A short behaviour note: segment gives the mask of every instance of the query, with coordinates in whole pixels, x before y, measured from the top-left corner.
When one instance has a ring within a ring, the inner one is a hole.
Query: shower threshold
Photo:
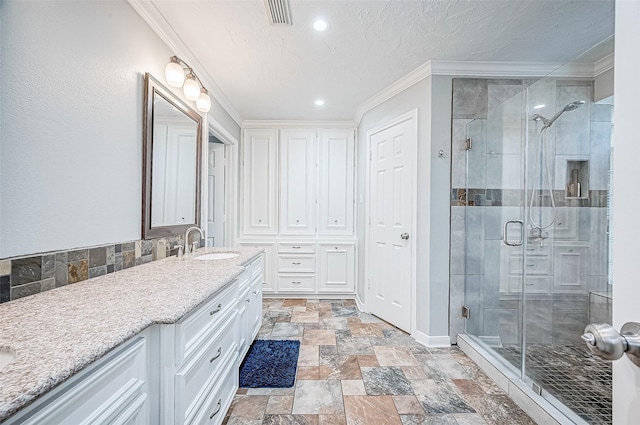
[[[460,333],[457,337],[457,343],[460,349],[468,356],[490,377],[502,388],[517,405],[521,408],[537,423],[542,424],[565,425],[590,425],[586,421],[551,396],[544,397],[537,394],[531,387],[531,383],[526,383],[521,380],[519,374],[514,367],[499,357],[473,336]],[[557,402],[552,403],[549,398]]]

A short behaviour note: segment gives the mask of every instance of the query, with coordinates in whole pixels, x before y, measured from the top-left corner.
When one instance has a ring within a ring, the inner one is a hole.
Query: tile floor
[[[506,425],[535,424],[532,420],[463,353],[457,347],[429,349],[417,343],[405,333],[371,315],[357,311],[354,300],[264,299],[264,320],[258,339],[294,339],[302,341],[295,387],[283,389],[239,389],[223,423],[229,425],[287,424],[316,425],[449,425]]]
[[[592,425],[610,425],[612,421],[612,364],[593,356],[583,344],[557,345],[527,344],[526,373],[545,390]],[[520,367],[521,351],[519,346],[506,346],[495,350],[519,370]]]

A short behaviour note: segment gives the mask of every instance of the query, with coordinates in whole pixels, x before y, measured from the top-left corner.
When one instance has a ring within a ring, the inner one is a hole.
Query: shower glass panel
[[[452,196],[452,288],[464,281],[464,304],[469,314],[464,323],[465,332],[495,355],[495,360],[509,368],[575,423],[611,424],[611,365],[591,356],[579,336],[589,322],[611,322],[611,283],[609,277],[609,185],[611,172],[610,155],[612,147],[612,102],[594,102],[594,79],[575,76],[583,62],[592,62],[614,46],[612,38],[542,79],[453,79]],[[464,247],[460,256],[457,246]]]

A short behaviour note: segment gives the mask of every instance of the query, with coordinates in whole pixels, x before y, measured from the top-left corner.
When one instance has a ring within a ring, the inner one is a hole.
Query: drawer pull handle
[[[253,290],[253,295],[257,295],[259,291],[260,290],[255,290],[254,292]]]
[[[249,298],[245,300],[248,304],[251,300]]]
[[[217,313],[221,311],[222,304],[218,304],[217,308],[214,310],[210,311],[210,315],[212,316]]]
[[[298,262],[292,262],[293,265],[299,265],[302,263]]]
[[[211,363],[221,356],[221,347],[219,347],[217,352],[215,356],[210,359],[210,363]]]
[[[292,246],[292,249],[301,249],[301,246]]]
[[[301,284],[301,282],[299,281],[292,281],[292,284]]]
[[[210,415],[210,419],[214,419],[212,418],[219,413],[221,409],[221,399],[219,399],[217,403],[217,407],[215,411]]]

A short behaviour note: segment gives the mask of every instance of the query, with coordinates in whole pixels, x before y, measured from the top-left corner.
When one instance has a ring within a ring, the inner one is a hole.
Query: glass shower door
[[[611,395],[610,364],[594,359],[587,351],[580,337],[586,325],[594,319],[610,323],[610,317],[588,317],[596,311],[592,300],[609,289],[608,268],[608,194],[610,169],[609,154],[611,147],[611,105],[593,104],[592,82],[573,79],[546,77],[527,88],[529,128],[527,135],[527,170],[525,231],[524,322],[524,378],[569,417],[578,416],[592,424],[605,424],[611,421]]]
[[[524,94],[522,80],[470,80],[486,94],[486,106],[482,117],[470,121],[466,126],[468,142],[466,154],[467,167],[465,219],[466,230],[465,267],[465,306],[469,308],[469,317],[466,322],[466,333],[475,336],[498,354],[519,373],[521,367],[523,286],[525,247],[525,219],[523,111]]]

